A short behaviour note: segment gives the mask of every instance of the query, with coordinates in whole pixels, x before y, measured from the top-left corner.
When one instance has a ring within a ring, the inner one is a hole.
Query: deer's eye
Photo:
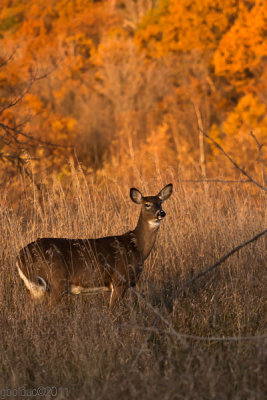
[[[145,206],[148,210],[151,206],[151,204],[149,203],[145,203]]]

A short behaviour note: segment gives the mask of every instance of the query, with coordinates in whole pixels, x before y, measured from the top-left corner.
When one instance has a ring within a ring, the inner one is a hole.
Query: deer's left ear
[[[143,197],[142,196],[141,192],[137,189],[135,188],[131,188],[130,191],[130,196],[131,200],[137,204],[141,204],[142,202]]]
[[[160,200],[164,201],[168,199],[171,196],[173,188],[173,184],[169,184],[167,185],[159,192],[157,196],[161,199]]]

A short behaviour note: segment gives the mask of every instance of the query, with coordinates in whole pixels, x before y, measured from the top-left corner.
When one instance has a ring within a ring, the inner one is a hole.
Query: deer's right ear
[[[142,200],[143,197],[141,193],[138,189],[134,188],[131,188],[130,191],[130,196],[131,200],[137,204],[141,204]]]

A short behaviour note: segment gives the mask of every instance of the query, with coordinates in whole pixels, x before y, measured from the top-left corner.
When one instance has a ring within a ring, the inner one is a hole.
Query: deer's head
[[[173,185],[168,183],[156,196],[143,196],[139,190],[135,188],[130,188],[130,196],[131,200],[137,204],[140,204],[142,207],[141,211],[141,215],[144,220],[149,223],[151,227],[158,227],[161,221],[166,215],[165,211],[162,208],[162,203],[170,197],[172,193]]]

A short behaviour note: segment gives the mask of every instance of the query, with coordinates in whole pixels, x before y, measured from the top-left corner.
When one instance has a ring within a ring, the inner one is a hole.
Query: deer
[[[130,197],[133,202],[141,206],[139,217],[135,229],[121,235],[87,239],[51,238],[40,238],[28,244],[19,251],[16,262],[18,273],[30,293],[33,300],[49,299],[49,304],[54,304],[60,301],[63,295],[67,293],[75,295],[84,294],[93,294],[107,292],[111,292],[109,303],[110,310],[114,308],[123,298],[128,288],[136,286],[144,267],[144,263],[154,246],[160,225],[166,214],[161,205],[171,196],[173,189],[173,184],[168,184],[155,196],[145,196],[136,188],[130,188]]]

